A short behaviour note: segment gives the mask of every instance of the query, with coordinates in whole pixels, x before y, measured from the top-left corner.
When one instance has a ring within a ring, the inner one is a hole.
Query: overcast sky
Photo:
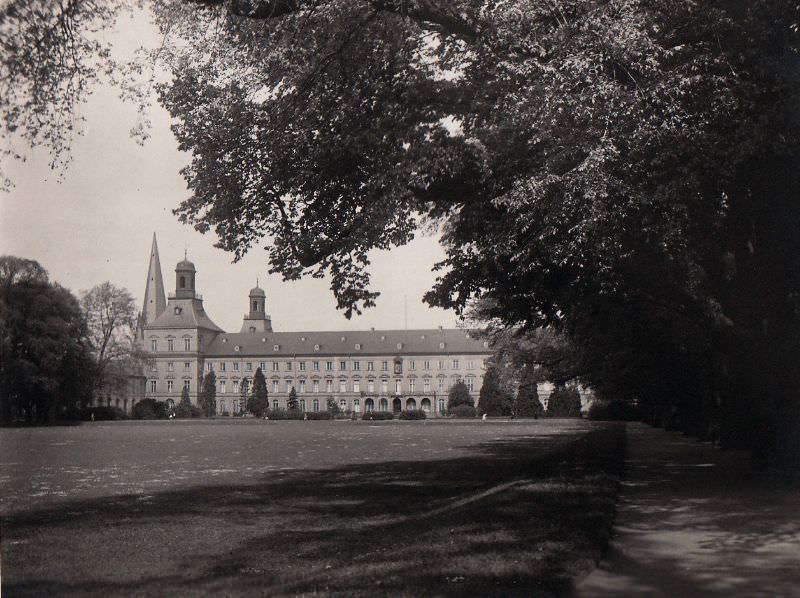
[[[405,311],[409,329],[456,325],[457,319],[453,312],[430,309],[422,303],[422,296],[436,280],[430,267],[444,255],[435,238],[419,237],[407,247],[372,254],[373,289],[382,292],[376,307],[349,321],[336,311],[329,280],[305,280],[288,284],[275,275],[267,276],[266,252],[256,247],[241,261],[233,265],[232,256],[214,247],[214,233],[203,235],[178,222],[171,212],[189,194],[179,171],[189,158],[177,150],[166,112],[155,104],[151,109],[151,137],[142,148],[130,138],[129,131],[138,121],[135,107],[122,102],[112,87],[100,87],[80,110],[87,121],[73,145],[73,160],[61,179],[49,169],[47,152],[26,149],[27,162],[6,164],[6,168],[15,185],[10,193],[0,193],[0,253],[38,260],[54,280],[78,293],[106,280],[130,290],[140,306],[144,292],[152,233],[157,233],[162,268],[167,292],[174,291],[174,265],[183,258],[184,247],[197,268],[197,289],[204,297],[206,311],[223,330],[238,331],[247,305],[247,294],[258,278],[267,295],[267,309],[276,330],[325,330],[405,327]],[[107,34],[118,55],[123,55],[141,42],[147,44],[158,37],[146,18],[137,15],[122,17],[116,32]]]

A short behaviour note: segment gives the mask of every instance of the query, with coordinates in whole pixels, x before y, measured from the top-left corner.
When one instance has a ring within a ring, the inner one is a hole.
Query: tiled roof
[[[210,344],[205,352],[207,358],[234,356],[311,356],[419,354],[488,354],[489,350],[481,339],[473,338],[468,331],[460,329],[425,329],[415,330],[325,331],[321,332],[225,333],[218,335]]]
[[[201,328],[218,332],[224,331],[212,321],[205,312],[202,305],[202,300],[198,299],[177,299],[171,298],[165,311],[161,313],[154,322],[147,325],[146,330],[152,329],[175,328]],[[179,308],[179,313],[176,313],[176,308]]]

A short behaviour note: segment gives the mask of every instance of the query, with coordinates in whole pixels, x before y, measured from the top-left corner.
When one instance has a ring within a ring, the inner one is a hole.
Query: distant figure
[[[308,419],[307,413],[305,414],[304,415],[304,421],[307,421]]]
[[[91,412],[91,421],[94,422],[95,420],[95,416],[94,412]]]
[[[487,415],[485,412],[482,416],[482,420],[485,421],[487,420]]]

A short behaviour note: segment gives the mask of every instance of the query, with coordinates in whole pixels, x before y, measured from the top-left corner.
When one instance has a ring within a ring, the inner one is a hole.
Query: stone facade
[[[295,387],[302,410],[323,411],[331,397],[343,411],[397,411],[409,409],[422,409],[435,416],[445,409],[449,389],[458,380],[464,381],[477,401],[489,355],[488,343],[471,337],[468,331],[455,329],[275,332],[266,309],[266,293],[257,286],[248,293],[248,307],[240,332],[228,333],[218,327],[205,312],[202,296],[196,293],[196,268],[185,259],[176,266],[175,291],[164,300],[157,246],[154,236],[139,339],[151,357],[145,391],[146,397],[178,404],[183,386],[188,387],[192,402],[196,404],[204,375],[213,370],[217,380],[217,412],[232,414],[241,410],[242,387],[248,388],[259,366],[267,380],[270,408],[285,408],[290,390]]]

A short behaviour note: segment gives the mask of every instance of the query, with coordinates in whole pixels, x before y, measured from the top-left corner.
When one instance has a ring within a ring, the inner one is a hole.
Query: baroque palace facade
[[[215,371],[217,387],[217,414],[234,414],[239,410],[243,387],[248,388],[258,367],[267,380],[270,408],[285,408],[290,390],[295,387],[302,411],[325,411],[329,397],[344,411],[395,411],[421,409],[434,416],[444,413],[449,388],[459,380],[465,381],[476,402],[490,354],[487,342],[471,337],[468,331],[455,329],[283,332],[273,332],[270,316],[266,312],[266,293],[258,286],[249,291],[247,311],[239,332],[225,332],[213,322],[204,309],[202,296],[197,293],[195,265],[186,260],[178,263],[175,270],[175,291],[166,297],[156,241],[154,234],[138,341],[151,357],[147,368],[145,397],[178,404],[183,387],[188,388],[191,400],[196,405],[203,377],[209,371]]]

